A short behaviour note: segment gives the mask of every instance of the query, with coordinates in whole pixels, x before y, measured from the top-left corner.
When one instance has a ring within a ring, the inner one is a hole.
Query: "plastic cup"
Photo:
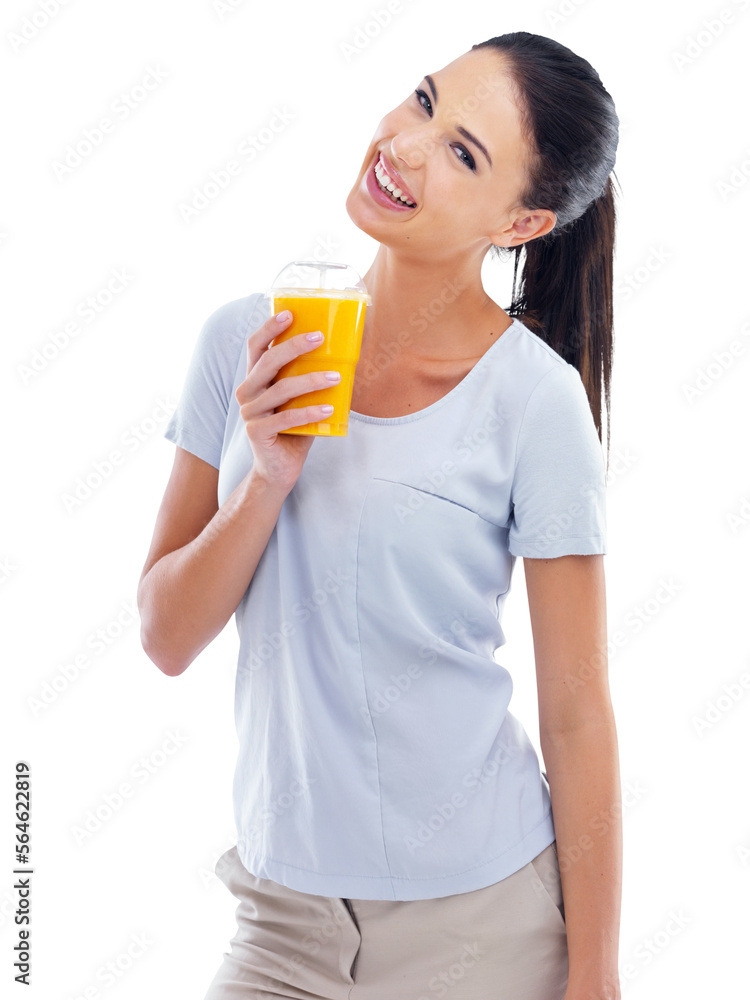
[[[289,376],[332,370],[341,372],[341,380],[333,386],[301,394],[278,406],[275,412],[308,405],[331,404],[334,408],[330,415],[319,421],[285,429],[279,433],[305,434],[323,436],[347,436],[356,365],[360,354],[366,308],[372,301],[356,271],[345,264],[304,260],[291,262],[277,276],[269,293],[272,315],[289,308],[293,315],[292,323],[271,342],[271,347],[299,334],[321,330],[324,336],[322,343],[283,366],[273,381]]]

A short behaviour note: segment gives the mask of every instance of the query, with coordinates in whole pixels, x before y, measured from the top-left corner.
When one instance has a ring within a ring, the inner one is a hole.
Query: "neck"
[[[363,351],[374,353],[395,341],[404,353],[415,358],[457,360],[482,354],[510,323],[498,324],[498,312],[505,312],[486,294],[481,281],[480,262],[463,257],[438,261],[407,258],[382,244],[363,280],[374,302],[367,308],[363,338]]]

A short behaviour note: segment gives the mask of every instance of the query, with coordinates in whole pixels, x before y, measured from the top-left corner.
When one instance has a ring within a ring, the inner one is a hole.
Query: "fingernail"
[[[319,331],[311,333],[306,335],[306,339],[311,342],[319,341],[323,339],[323,334]]]
[[[276,320],[281,323],[285,322],[291,318],[291,313],[288,309],[276,314]]]
[[[341,376],[339,372],[334,371],[325,372],[325,378],[330,381],[334,382],[340,380]]]

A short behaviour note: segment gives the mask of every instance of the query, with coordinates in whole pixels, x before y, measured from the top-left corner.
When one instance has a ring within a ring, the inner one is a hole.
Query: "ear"
[[[556,214],[550,210],[539,209],[527,214],[520,213],[513,217],[513,221],[507,228],[496,234],[489,237],[494,245],[502,247],[511,247],[519,245],[546,234],[552,230],[556,224],[557,220]]]

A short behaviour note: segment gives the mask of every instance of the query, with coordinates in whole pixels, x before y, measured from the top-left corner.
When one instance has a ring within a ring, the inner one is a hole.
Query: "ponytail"
[[[518,203],[530,212],[540,208],[555,212],[556,225],[550,232],[513,247],[491,247],[491,254],[503,258],[515,255],[512,300],[507,314],[518,318],[579,372],[587,396],[599,439],[602,444],[604,408],[607,413],[606,458],[609,465],[610,423],[610,383],[613,355],[613,267],[616,215],[612,177],[619,137],[619,121],[613,101],[591,64],[554,39],[526,32],[511,32],[471,46],[475,49],[490,47],[499,54],[517,100],[529,153],[526,184]],[[519,257],[524,257],[519,280]]]
[[[512,302],[507,311],[510,316],[516,316],[568,362],[578,370],[586,391],[600,442],[602,438],[603,401],[607,412],[607,464],[609,459],[610,435],[610,384],[613,354],[613,266],[616,220],[613,182],[609,177],[601,196],[590,203],[583,214],[564,227],[510,249],[515,254]],[[521,251],[525,256],[517,291],[518,268]]]

